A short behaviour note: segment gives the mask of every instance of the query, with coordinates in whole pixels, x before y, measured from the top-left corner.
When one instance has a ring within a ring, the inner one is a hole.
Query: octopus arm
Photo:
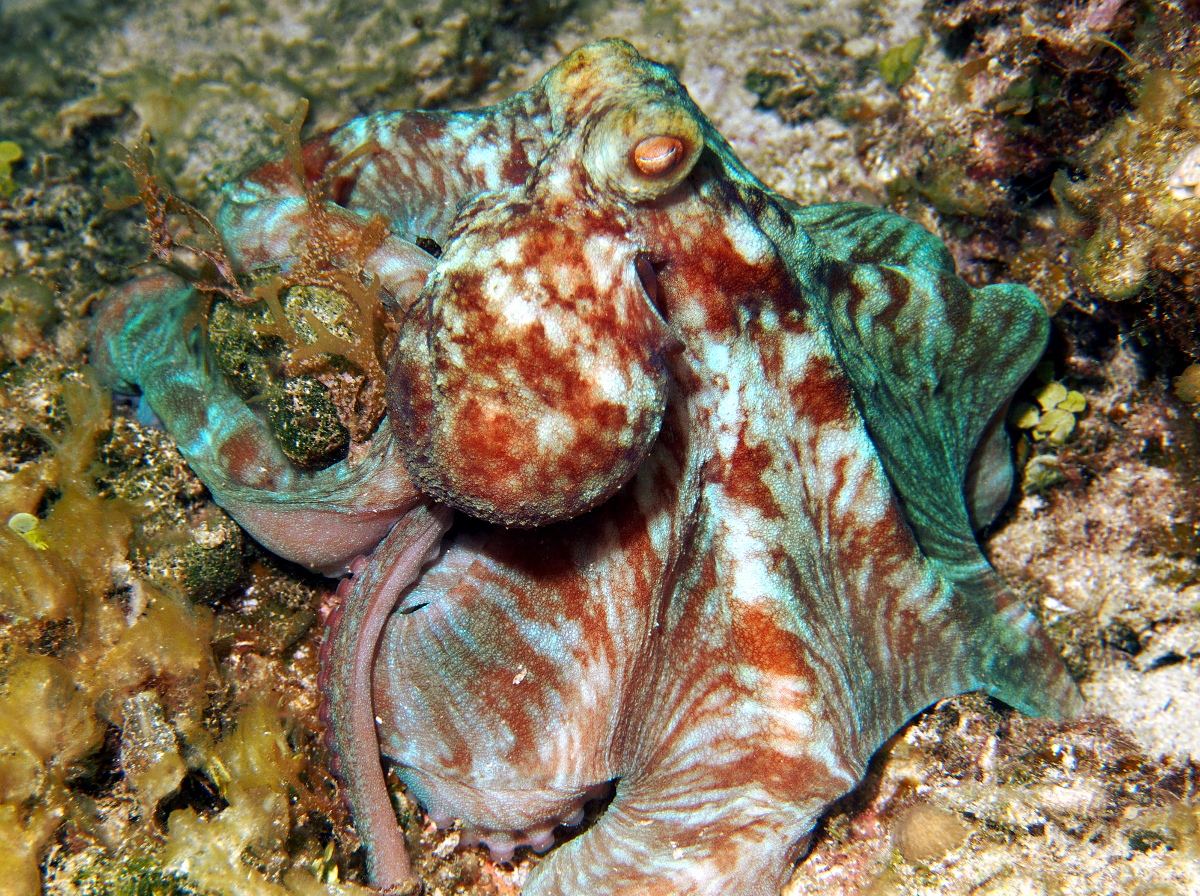
[[[859,264],[888,264],[896,266],[915,267],[955,272],[953,258],[943,243],[929,231],[907,219],[865,204],[851,202],[831,203],[804,207],[789,200],[780,200],[785,203],[792,218],[825,253],[841,261]]]
[[[453,515],[446,507],[422,507],[415,509],[389,533],[354,579],[345,580],[338,591],[344,599],[322,651],[323,686],[339,773],[359,831],[367,846],[372,881],[382,889],[410,885],[413,879],[404,836],[398,827],[383,775],[376,732],[376,716],[372,693],[373,666],[380,637],[388,617],[421,572],[422,567],[434,558]]]
[[[298,148],[263,165],[225,189],[216,223],[238,265],[244,269],[260,263],[284,263],[297,256],[311,236],[318,214],[344,234],[364,227],[373,216],[382,215],[392,233],[370,265],[377,273],[422,267],[418,244],[438,254],[462,205],[480,193],[522,183],[531,171],[531,155],[541,151],[544,117],[537,97],[523,95],[503,104],[475,111],[450,113],[415,111],[383,113],[359,119],[338,130],[315,137]]]
[[[974,289],[954,273],[948,254],[921,226],[892,214],[855,205],[796,216],[826,254],[824,309],[835,350],[851,382],[856,402],[900,505],[923,554],[951,586],[949,614],[964,633],[958,657],[944,667],[965,669],[972,684],[1029,713],[1054,716],[1075,715],[1082,706],[1075,686],[1031,614],[1007,588],[980,552],[973,525],[1002,506],[1011,488],[1011,459],[1003,419],[1014,392],[1040,359],[1048,338],[1049,318],[1038,298],[1025,287],[1006,284]],[[961,691],[961,681],[943,689],[932,681],[930,693]]]
[[[318,571],[335,574],[345,569],[352,558],[371,549],[403,515],[420,502],[385,422],[383,435],[373,440],[366,457],[342,461],[314,474],[299,470],[286,457],[263,418],[233,391],[211,357],[201,331],[197,291],[177,276],[162,271],[130,282],[106,299],[94,323],[91,358],[108,385],[120,392],[139,393],[178,444],[179,451],[219,503],[255,538],[273,552]]]
[[[925,554],[946,565],[952,577],[970,576],[980,560],[965,489],[971,464],[982,446],[991,463],[1012,466],[1006,453],[987,440],[1004,439],[1003,429],[994,423],[1042,355],[1049,335],[1049,317],[1037,297],[1025,287],[1007,284],[974,289],[954,273],[946,252],[923,227],[889,213],[852,205],[849,216],[828,219],[807,231],[819,245],[837,249],[826,270],[825,312],[837,354],[851,380],[858,405],[890,479]],[[889,246],[896,251],[896,260],[870,260],[888,258]],[[990,493],[979,498],[982,504],[995,497]]]

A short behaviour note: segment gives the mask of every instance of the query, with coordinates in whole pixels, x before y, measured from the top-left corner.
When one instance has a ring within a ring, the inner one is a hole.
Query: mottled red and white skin
[[[554,849],[529,878],[527,895],[778,894],[824,808],[857,784],[872,753],[916,712],[945,696],[980,688],[1029,713],[1074,714],[1080,699],[1051,646],[980,554],[972,529],[994,517],[1012,485],[1003,409],[1044,348],[1047,315],[1028,290],[1003,284],[974,291],[956,276],[946,249],[917,224],[859,204],[802,208],[766,189],[746,170],[671,74],[617,40],[577,49],[531,89],[498,106],[467,113],[398,112],[364,118],[305,146],[307,176],[315,182],[337,159],[351,159],[332,182],[330,204],[351,228],[384,214],[393,232],[371,263],[404,316],[390,375],[387,431],[425,503],[392,501],[399,523],[342,587],[343,607],[326,646],[324,684],[341,773],[378,887],[404,888],[413,878],[382,779],[380,750],[439,825],[461,818],[466,835],[503,856],[519,845],[550,848],[556,824],[579,821],[584,802],[612,790],[612,801],[588,830]],[[218,224],[243,269],[295,257],[308,225],[303,197],[277,162],[230,188]],[[253,497],[241,490],[228,502],[235,516],[254,513]],[[281,533],[271,545],[285,555],[311,549],[309,534],[292,547]],[[152,390],[128,364],[118,379]],[[125,357],[100,335],[107,358]],[[439,258],[417,254],[432,240]]]

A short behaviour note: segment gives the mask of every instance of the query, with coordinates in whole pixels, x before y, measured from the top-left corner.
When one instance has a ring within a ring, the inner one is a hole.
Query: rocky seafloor
[[[3,0],[0,12],[0,368],[0,785],[0,894],[324,894],[362,892],[363,856],[331,775],[317,710],[317,653],[332,586],[261,551],[213,504],[165,435],[104,394],[87,367],[88,314],[101,295],[133,274],[148,252],[142,212],[113,200],[135,190],[122,150],[149,132],[160,173],[180,197],[211,212],[217,189],[278,146],[268,115],[285,117],[306,97],[313,131],[380,108],[480,106],[527,86],[576,44],[618,36],[671,67],[753,171],[802,203],[854,198],[907,213],[946,240],[969,281],[1030,283],[1056,315],[1051,350],[1013,409],[1022,488],[984,543],[995,565],[1039,614],[1088,697],[1088,715],[1066,725],[1030,719],[975,695],[944,701],[921,715],[879,752],[863,785],[830,810],[786,893],[1182,896],[1200,892],[1200,544],[1197,501],[1200,458],[1200,5],[1184,2],[911,2],[660,3],[308,2],[304,0],[182,0],[176,3]],[[482,850],[458,849],[455,831],[437,832],[399,790],[396,800],[429,894],[515,894],[535,855],[497,866]]]

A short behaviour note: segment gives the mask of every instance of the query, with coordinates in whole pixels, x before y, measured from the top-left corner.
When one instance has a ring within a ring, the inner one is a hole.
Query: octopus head
[[[650,204],[666,202],[681,188],[703,148],[702,128],[692,106],[665,91],[676,83],[617,41],[572,53],[545,82],[554,130],[524,182],[479,194],[461,209],[440,260],[407,316],[390,381],[390,411],[403,443],[410,474],[422,490],[469,514],[507,526],[531,527],[574,517],[607,499],[632,476],[654,443],[667,402],[669,379],[664,358],[677,341],[656,307],[656,278],[636,222]]]

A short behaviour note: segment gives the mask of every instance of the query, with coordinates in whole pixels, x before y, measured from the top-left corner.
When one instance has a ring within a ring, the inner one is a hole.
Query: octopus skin
[[[612,39],[577,49],[530,89],[497,106],[466,112],[398,112],[366,116],[304,145],[300,179],[285,159],[269,162],[226,189],[216,226],[240,271],[294,264],[313,232],[312,184],[326,183],[325,213],[351,232],[382,214],[390,231],[366,262],[400,330],[388,373],[388,413],[364,450],[317,473],[291,467],[259,415],[226,386],[195,323],[196,290],[165,271],[131,282],[99,310],[92,356],[114,388],[140,392],[218,501],[270,550],[332,575],[352,568],[324,649],[323,685],[340,775],[368,853],[373,885],[411,892],[414,879],[383,781],[380,752],[439,825],[460,818],[466,841],[486,842],[500,859],[522,845],[551,848],[556,824],[578,822],[584,802],[611,792],[611,801],[587,831],[554,848],[529,876],[527,895],[774,896],[789,879],[824,808],[857,785],[872,754],[915,713],[946,696],[980,689],[1025,712],[1064,718],[1080,711],[1080,697],[1049,641],[981,554],[974,532],[997,515],[1013,485],[1004,416],[1011,396],[1042,355],[1050,324],[1038,298],[1020,285],[967,286],[940,241],[911,221],[858,203],[802,207],[766,188],[746,169],[670,72]]]

